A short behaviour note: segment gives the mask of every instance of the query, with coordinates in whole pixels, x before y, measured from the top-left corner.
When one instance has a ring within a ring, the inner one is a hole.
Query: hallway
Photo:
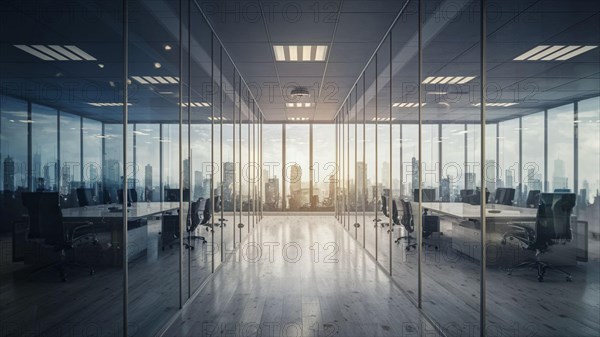
[[[214,275],[196,297],[178,315],[164,336],[397,336],[438,335],[435,330],[401,291],[393,285],[388,275],[380,269],[359,245],[336,221],[333,216],[266,216],[239,252]]]

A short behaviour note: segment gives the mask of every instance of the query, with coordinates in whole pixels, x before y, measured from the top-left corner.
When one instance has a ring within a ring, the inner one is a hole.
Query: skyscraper
[[[486,160],[485,175],[486,182],[486,186],[488,190],[492,192],[496,190],[497,185],[496,168],[496,164],[495,160]]]
[[[190,187],[190,170],[189,159],[184,159],[183,162],[183,175],[182,179],[183,181],[183,185],[184,189],[187,188],[189,189]]]
[[[411,191],[409,191],[410,195],[412,195],[412,190],[419,188],[419,164],[418,160],[414,157],[412,157],[412,180]]]
[[[301,190],[301,183],[302,171],[300,165],[296,164],[295,164],[290,167],[290,191],[293,195],[293,193]]]
[[[149,190],[151,191],[153,187],[153,167],[149,164],[148,163],[145,167],[145,188],[148,192]]]
[[[4,161],[3,166],[4,164],[3,190],[6,191],[14,191],[15,189],[14,183],[15,177],[15,166],[14,161],[11,156],[7,156]]]
[[[278,208],[280,198],[279,191],[279,180],[276,176],[275,178],[269,178],[265,184],[265,205],[267,210],[273,210]]]
[[[568,178],[566,177],[565,170],[565,165],[563,160],[559,159],[555,159],[554,162],[554,166],[553,183],[552,188],[555,189],[563,189],[568,188]]]
[[[381,174],[382,174],[381,178],[382,184],[384,188],[389,188],[390,186],[390,166],[389,162],[385,161],[384,161],[382,165],[382,169]]]
[[[194,184],[193,189],[194,187],[194,194],[193,192],[194,199],[196,199],[204,196],[203,181],[203,175],[202,171],[194,171]]]
[[[367,167],[366,163],[362,162],[357,162],[357,183],[356,181],[357,192],[360,200],[361,197],[364,193],[364,186],[362,185],[366,185],[366,181],[364,181],[367,175]],[[333,180],[333,175],[332,178]]]

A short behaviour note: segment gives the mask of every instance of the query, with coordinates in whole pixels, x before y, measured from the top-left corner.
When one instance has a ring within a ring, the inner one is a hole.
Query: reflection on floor
[[[0,294],[2,325],[0,336],[80,336],[84,335],[103,336],[119,336],[122,327],[123,293],[123,270],[119,267],[96,267],[96,275],[90,276],[87,271],[68,268],[69,278],[67,282],[60,282],[57,271],[52,269],[30,276],[30,268],[22,263],[11,263],[11,237],[2,237],[2,265]],[[149,220],[148,225],[148,240],[145,254],[129,262],[129,336],[153,336],[179,308],[179,245],[175,244],[172,248],[160,249],[161,220]],[[222,235],[220,227],[215,228],[214,238],[202,227],[197,234],[206,236],[208,243],[204,244],[196,241],[194,250],[184,250],[184,275],[190,275],[191,291],[188,291],[186,278],[184,296],[198,288],[211,272],[211,240],[218,244],[213,247],[220,251],[221,236],[226,250],[232,250],[234,224],[223,227]],[[215,265],[221,263],[220,254],[215,254]],[[248,234],[244,230],[242,240]]]
[[[364,251],[336,222],[332,216],[266,216],[233,261],[224,265],[208,282],[197,297],[181,312],[165,335],[170,336],[400,336],[437,335],[433,328],[399,289],[390,282],[389,277],[368,257]]]
[[[573,274],[573,283],[567,283],[563,275],[549,271],[544,282],[538,283],[535,270],[529,269],[518,270],[509,276],[504,268],[487,267],[487,331],[489,336],[596,336],[600,328],[600,269],[598,253],[598,242],[591,242],[589,248],[589,262],[565,269]],[[431,247],[424,249],[422,286],[423,290],[423,309],[442,327],[448,336],[464,336],[479,335],[480,270],[479,262],[457,252],[452,247],[452,228],[450,223],[442,221],[443,240],[438,250]],[[392,243],[392,278],[416,300],[417,294],[417,253],[413,250],[406,252],[404,241],[397,245]],[[390,251],[388,227],[375,229],[372,222],[373,214],[367,214],[364,246],[388,271]],[[362,245],[363,231],[362,225],[356,232],[353,226],[356,220],[354,215],[345,221],[351,224],[349,232]],[[396,226],[392,234],[394,240],[402,231]],[[358,222],[363,223],[362,214],[358,214]]]

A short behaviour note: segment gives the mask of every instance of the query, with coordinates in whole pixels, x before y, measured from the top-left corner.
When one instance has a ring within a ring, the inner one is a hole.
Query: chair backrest
[[[77,193],[78,203],[80,207],[88,206],[93,204],[93,202],[92,189],[88,188],[77,188],[76,193]]]
[[[132,188],[128,190],[129,196],[128,194],[128,198],[130,199],[130,201],[135,203],[138,202],[138,197],[137,190],[134,188]]]
[[[59,206],[59,196],[58,192],[23,192],[22,197],[23,205],[28,209],[30,223],[29,234],[29,238],[44,238],[47,244],[59,244],[65,241],[64,231],[61,210]]]
[[[397,206],[396,200],[392,199],[392,220],[395,225],[400,225],[401,222],[399,218],[399,214]]]
[[[117,192],[117,198],[119,203],[122,204],[123,204],[123,189],[118,189]],[[132,200],[131,189],[128,189],[127,194],[128,203],[134,202]]]
[[[496,191],[495,196],[496,202],[497,204],[508,205],[512,205],[513,203],[514,198],[515,194],[515,189],[513,188],[498,188]]]
[[[190,205],[188,213],[188,223],[187,221],[188,227],[188,231],[194,231],[200,223],[201,222],[200,215],[199,213],[201,208],[199,208],[204,206],[203,203],[204,199],[200,197],[197,201],[193,202],[190,203]]]
[[[387,197],[384,195],[381,196],[382,203],[381,208],[383,215],[389,218],[389,215],[387,205]]]
[[[102,192],[102,200],[103,204],[108,204],[112,203],[112,200],[111,195],[108,189],[104,188]]]
[[[466,202],[465,199],[469,196],[474,194],[474,190],[472,189],[462,189],[461,188],[460,193],[461,202]]]
[[[559,240],[563,239],[568,240],[572,238],[571,225],[570,227],[571,214],[576,202],[576,195],[573,193],[542,193],[540,196],[540,203],[536,218],[536,243],[544,245],[550,244],[555,240]]]
[[[403,207],[403,215],[401,221],[401,223],[408,232],[410,233],[414,232],[414,221],[412,211],[412,206],[410,202],[409,201],[401,200]]]
[[[180,201],[179,191],[181,191],[177,188],[172,189],[170,188],[165,188],[165,201],[170,202],[176,202]],[[183,201],[190,201],[190,190],[186,188],[186,189],[183,190]]]
[[[436,190],[434,189],[422,189],[422,193],[423,202],[430,202],[435,201]],[[413,201],[418,202],[419,200],[419,190],[414,188],[413,193]]]
[[[203,211],[203,215],[202,219],[201,224],[207,224],[211,217],[211,202],[212,202],[210,198],[209,198],[205,200],[205,203]]]
[[[219,196],[215,196],[215,202],[214,211],[216,212],[220,212],[221,210],[221,197]]]
[[[540,193],[542,192],[539,190],[530,190],[528,193],[528,194],[526,202],[526,207],[535,208],[537,208],[539,205]]]

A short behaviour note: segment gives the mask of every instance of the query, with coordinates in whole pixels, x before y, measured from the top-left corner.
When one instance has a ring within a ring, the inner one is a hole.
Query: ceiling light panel
[[[136,81],[140,84],[146,85],[151,84],[176,84],[180,81],[178,77],[166,76],[132,76],[131,78]]]
[[[307,117],[288,117],[287,119],[291,121],[307,121],[311,118]]]
[[[121,102],[89,102],[88,104],[92,106],[99,107],[117,107],[125,105]],[[128,107],[129,106],[133,105],[131,103],[127,103]]]
[[[488,107],[508,107],[513,106],[518,104],[519,103],[513,102],[502,103],[494,102],[489,102],[485,104]],[[477,104],[473,104],[473,106],[477,106],[477,107],[481,106],[481,103],[475,103]]]
[[[45,61],[94,61],[97,59],[76,46],[72,45],[62,45],[64,46],[56,45],[13,45],[17,48]]]
[[[402,103],[393,103],[392,107],[409,108],[414,107],[418,107],[419,104],[417,103],[410,103],[404,102]],[[421,107],[422,106],[426,105],[426,103],[421,103]]]
[[[535,47],[516,57],[512,60],[519,61],[564,61],[599,47],[592,45],[541,45]]]
[[[306,102],[308,103],[303,103],[299,102],[295,103],[288,102],[287,104],[286,102],[286,107],[289,108],[308,108],[312,107],[312,103]]]
[[[447,76],[435,77],[431,76],[424,79],[422,83],[425,84],[465,84],[471,81],[477,77],[473,76]]]
[[[210,103],[206,102],[191,102],[189,105],[193,107],[210,107],[211,105]],[[187,102],[186,102],[181,105],[184,107],[188,107],[188,104]]]
[[[283,62],[283,61],[300,62],[298,61],[307,62],[320,62],[325,61],[327,52],[328,46],[324,45],[274,45],[273,47],[276,61]]]

